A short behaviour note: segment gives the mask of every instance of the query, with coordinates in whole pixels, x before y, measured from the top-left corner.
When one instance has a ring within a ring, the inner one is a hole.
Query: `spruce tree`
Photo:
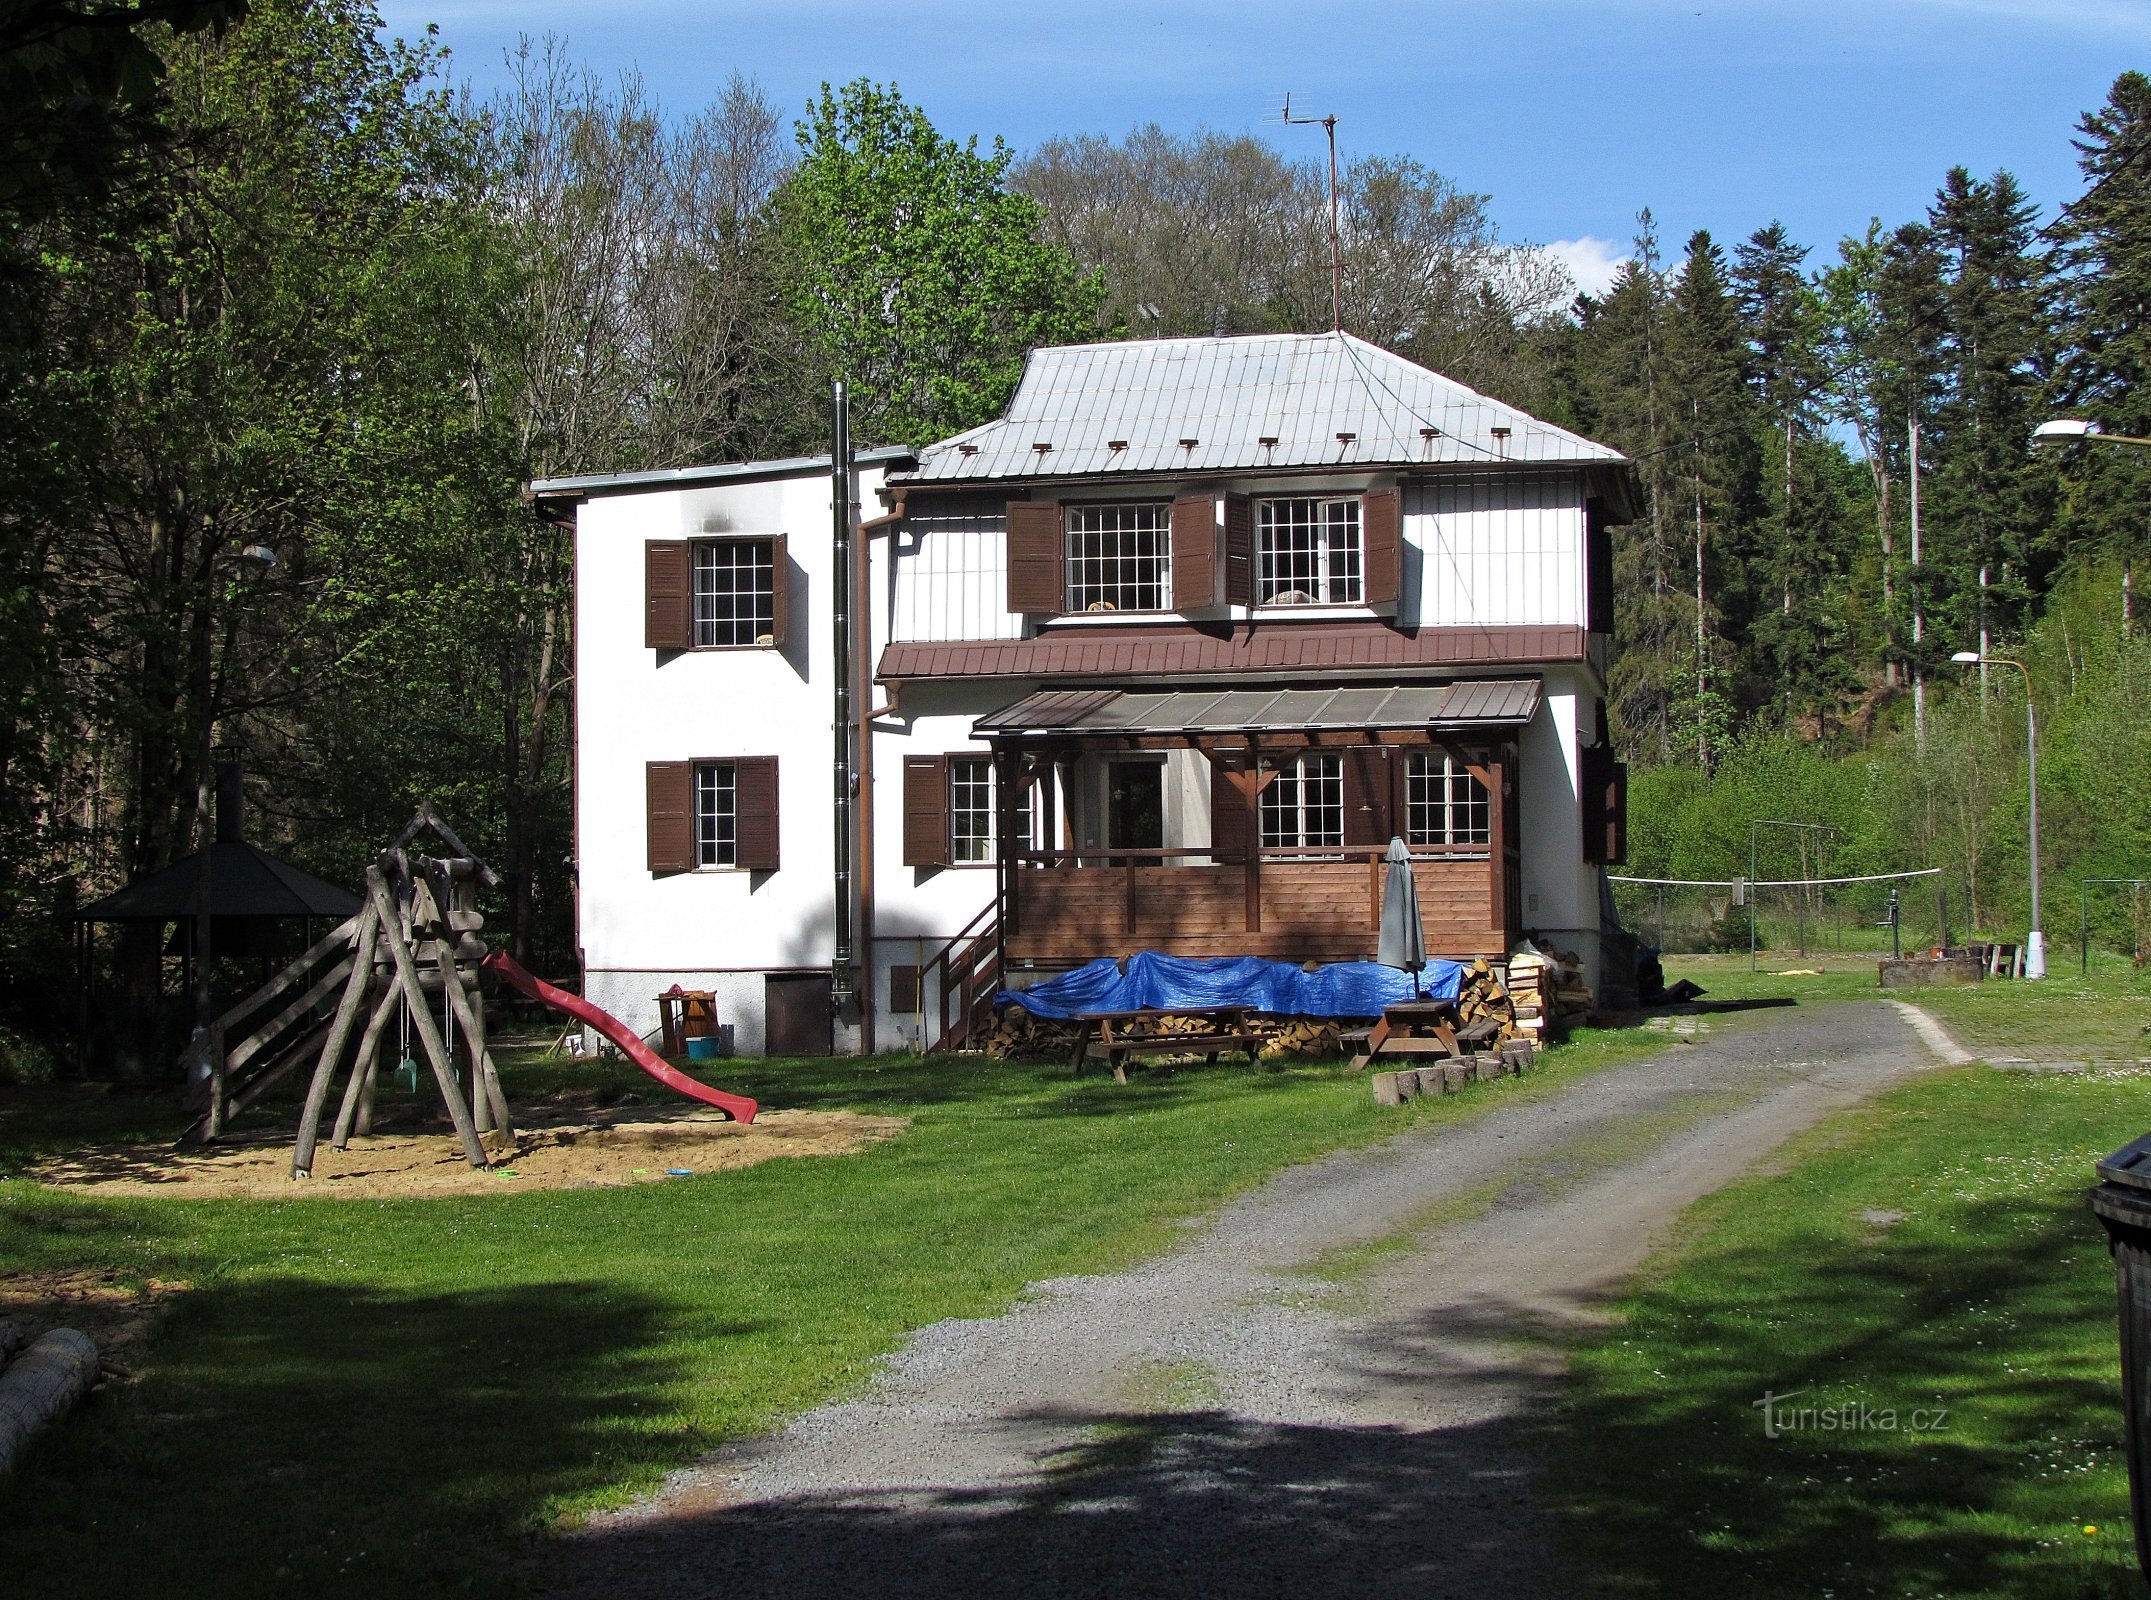
[[[2035,209],[2006,170],[1977,182],[1961,166],[1948,173],[1931,213],[1932,233],[1945,262],[1944,322],[1945,390],[1936,414],[1932,508],[1940,555],[1952,565],[1954,600],[1945,616],[1958,647],[2018,634],[2030,619],[2030,605],[2043,590],[2055,554],[2047,532],[2046,470],[2030,456],[2030,434],[2038,419],[2044,386],[2040,355],[2048,342],[2049,268],[2036,248]]]
[[[2075,144],[2088,190],[2062,213],[2052,230],[2060,270],[2061,352],[2055,375],[2054,398],[2064,414],[2091,419],[2109,433],[2151,437],[2151,78],[2131,70],[2116,79],[2103,106],[2081,118]],[[2151,452],[2089,445],[2072,450],[2062,459],[2063,497],[2057,528],[2068,549],[2108,553],[2139,573],[2151,544],[2144,507],[2151,502]]]
[[[1744,638],[1751,608],[1747,575],[1755,480],[1754,411],[1746,386],[1746,347],[1722,252],[1706,230],[1691,235],[1672,294],[1669,339],[1669,427],[1679,443],[1678,490],[1690,544],[1689,574],[1693,585],[1693,632],[1689,649],[1686,717],[1698,763],[1709,766],[1731,731],[1733,658],[1724,641]]]

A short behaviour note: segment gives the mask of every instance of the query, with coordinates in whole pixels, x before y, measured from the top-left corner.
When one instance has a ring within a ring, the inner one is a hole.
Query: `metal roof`
[[[1517,665],[1588,660],[1588,635],[1573,625],[1450,626],[1402,630],[1372,622],[1237,625],[1228,634],[1191,624],[1158,624],[1117,630],[1086,625],[1055,628],[1028,640],[897,642],[884,647],[876,668],[877,679],[1069,678],[1116,679],[1218,675],[1320,673],[1324,676],[1394,674],[1400,669]]]
[[[705,483],[764,478],[829,470],[833,460],[827,455],[663,469],[535,479],[525,486],[525,493],[535,498],[549,495],[627,492],[692,486]],[[853,458],[856,465],[869,466],[911,459],[915,453],[908,448],[891,446],[856,451]]]
[[[1004,417],[920,450],[916,469],[895,476],[906,482],[952,482],[1278,468],[1625,463],[1621,453],[1543,421],[1347,333],[1144,340],[1033,349]]]
[[[1432,685],[1145,691],[1043,691],[975,721],[975,736],[1065,734],[1194,734],[1270,730],[1379,730],[1427,727],[1461,729],[1523,725],[1535,714],[1541,697],[1538,679]]]
[[[358,895],[313,876],[244,842],[216,841],[210,847],[211,909],[215,918],[347,917],[360,909]],[[199,857],[192,854],[80,909],[75,920],[93,922],[166,922],[195,917]]]

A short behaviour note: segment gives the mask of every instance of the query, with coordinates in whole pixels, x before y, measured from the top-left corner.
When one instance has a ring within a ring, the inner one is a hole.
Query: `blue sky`
[[[1922,209],[1949,165],[2012,169],[2048,212],[2079,191],[2070,134],[2122,69],[2151,69],[2151,0],[1504,0],[1285,4],[1264,0],[1174,6],[981,4],[974,0],[878,5],[822,0],[749,5],[649,0],[386,0],[386,20],[399,33],[436,21],[461,73],[483,89],[500,80],[502,55],[519,34],[555,33],[603,73],[636,67],[671,110],[698,107],[738,68],[793,113],[823,80],[893,79],[950,135],[1002,136],[1019,149],[1055,133],[1122,132],[1139,122],[1253,132],[1314,155],[1321,133],[1269,123],[1287,89],[1297,110],[1338,114],[1340,154],[1410,154],[1491,199],[1504,237],[1546,245],[1566,241],[1582,276],[1625,250],[1639,206],[1652,206],[1669,251],[1700,226],[1729,243],[1775,217],[1821,257],[1874,214],[1896,223]]]

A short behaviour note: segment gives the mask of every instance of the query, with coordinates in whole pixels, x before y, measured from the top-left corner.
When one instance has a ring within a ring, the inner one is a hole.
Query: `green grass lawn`
[[[1979,1066],[1939,1073],[1838,1118],[1771,1163],[1773,1172],[1706,1200],[1686,1218],[1681,1239],[1615,1308],[1616,1322],[1575,1353],[1573,1398],[1547,1440],[1551,1497],[1598,1592],[1672,1596],[1908,1595],[2070,1597],[2142,1594],[2129,1538],[2111,1271],[2099,1225],[2082,1204],[2096,1158],[2151,1127],[2151,1077],[2141,1073],[2029,1074]],[[1922,996],[1969,1048],[2063,1036],[2084,1055],[2131,1056],[2148,1006],[2135,973],[2108,971],[2085,987],[2072,971],[2042,985],[1998,984]],[[1749,981],[1743,956],[1737,974],[1684,959],[1670,965],[1723,995],[1798,990],[1814,998],[1854,990],[1855,975]],[[1778,1438],[1766,1438],[1760,1399],[1785,1394]]]
[[[1584,1035],[1529,1076],[1387,1110],[1335,1063],[1143,1072],[1128,1087],[1054,1066],[906,1059],[728,1064],[710,1077],[776,1107],[855,1110],[914,1118],[906,1134],[847,1158],[789,1160],[653,1186],[418,1200],[94,1200],[0,1179],[0,1260],[8,1271],[96,1268],[187,1282],[158,1326],[136,1383],[110,1388],[44,1443],[0,1497],[0,1573],[23,1595],[513,1592],[525,1583],[534,1530],[651,1488],[665,1470],[853,1386],[912,1328],[1003,1310],[1030,1280],[1122,1264],[1169,1243],[1181,1223],[1285,1165],[1433,1120],[1477,1115],[1515,1095],[1535,1095],[1663,1041],[1611,1033]],[[0,1173],[84,1139],[176,1130],[164,1099],[0,1090]],[[506,1069],[512,1098],[575,1084],[649,1088],[624,1068],[527,1063]]]

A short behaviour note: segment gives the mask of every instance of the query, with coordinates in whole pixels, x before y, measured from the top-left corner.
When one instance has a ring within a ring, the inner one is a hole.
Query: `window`
[[[986,756],[952,756],[948,762],[951,852],[952,861],[959,864],[988,862],[994,859],[993,766]]]
[[[773,539],[728,539],[696,542],[693,547],[692,590],[692,641],[696,648],[775,644],[777,574]]]
[[[1411,755],[1407,771],[1408,842],[1415,845],[1488,845],[1491,838],[1491,800],[1488,789],[1453,754],[1424,752]]]
[[[991,864],[996,858],[995,770],[989,755],[953,755],[948,758],[948,786],[950,861],[954,864]],[[1033,836],[1031,787],[1025,784],[1017,800],[1016,837],[1022,847],[1029,847]]]
[[[730,762],[696,764],[694,771],[695,864],[697,868],[729,868],[739,865],[738,830],[738,795],[735,765]]]
[[[1257,604],[1359,604],[1364,597],[1360,500],[1352,497],[1274,499],[1259,503],[1257,521]]]
[[[1164,503],[1076,505],[1068,508],[1065,532],[1067,610],[1074,612],[1166,610],[1169,569],[1169,506]]]
[[[1260,796],[1261,840],[1264,847],[1301,847],[1340,846],[1343,841],[1343,789],[1341,756],[1334,754],[1309,754],[1278,764],[1276,779],[1263,789]]]

